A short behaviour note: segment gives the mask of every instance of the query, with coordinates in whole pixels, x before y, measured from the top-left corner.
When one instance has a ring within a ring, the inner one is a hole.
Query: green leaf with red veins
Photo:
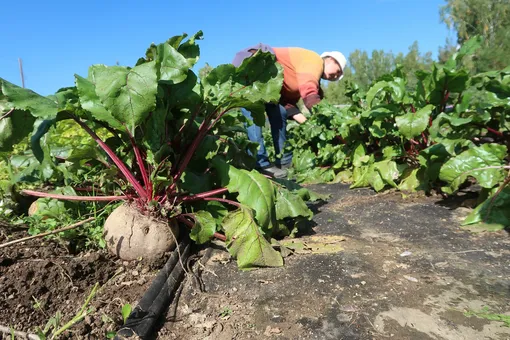
[[[191,231],[190,236],[191,239],[197,242],[197,244],[202,244],[208,242],[213,236],[216,231],[216,222],[210,212],[204,211],[199,211],[195,213],[194,212],[193,217],[195,221],[195,224]]]
[[[82,77],[78,75],[75,75],[75,82],[78,90],[79,98],[80,103],[83,109],[87,110],[94,118],[98,120],[106,123],[113,128],[123,130],[124,128],[122,124],[105,108],[96,92],[95,84],[90,80]]]
[[[221,180],[221,186],[226,187],[230,193],[238,193],[237,201],[244,205],[251,207],[255,212],[255,217],[258,224],[264,233],[271,234],[273,228],[276,224],[276,213],[275,209],[276,197],[275,188],[272,184],[271,181],[255,170],[250,171],[237,169],[216,157],[213,161],[214,166],[218,169],[218,173]]]
[[[91,72],[95,80],[96,88],[96,93],[107,110],[133,134],[136,127],[141,123],[145,121],[149,114],[155,107],[156,103],[157,83],[156,62],[153,61],[130,68],[119,66],[115,66],[95,65],[91,67]]]
[[[432,105],[428,105],[415,112],[409,112],[401,116],[394,117],[399,131],[405,138],[410,139],[420,135],[428,126],[430,116],[432,111],[434,107]]]
[[[223,225],[226,235],[226,242],[227,248],[233,257],[237,259],[239,269],[252,269],[255,267],[278,267],[283,266],[283,259],[280,253],[272,248],[271,244],[267,240],[257,224],[250,210],[246,206],[240,209],[232,212],[227,215],[223,221]]]
[[[46,97],[42,96],[31,90],[20,87],[0,78],[0,94],[2,98],[10,103],[11,108],[29,111],[33,116],[43,118],[54,118],[59,110],[59,107],[56,101]]]

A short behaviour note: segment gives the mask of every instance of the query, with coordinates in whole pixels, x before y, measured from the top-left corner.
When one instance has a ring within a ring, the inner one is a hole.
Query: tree
[[[409,48],[408,52],[405,56],[403,53],[399,53],[395,58],[395,65],[399,64],[403,66],[403,71],[406,75],[407,81],[407,87],[410,89],[414,89],[418,81],[415,72],[419,70],[429,70],[433,62],[432,57],[432,53],[428,52],[422,55],[419,50],[419,46],[416,40]]]
[[[483,38],[484,45],[474,60],[475,69],[472,71],[479,72],[487,71],[493,69],[501,69],[509,65],[510,45],[510,1],[506,0],[446,0],[447,4],[440,8],[441,20],[451,29],[453,28],[457,33],[457,42],[461,44],[472,37],[478,35]]]
[[[448,37],[447,39],[444,46],[439,48],[438,58],[438,62],[443,64],[447,62],[450,57],[456,52],[457,48],[457,44],[453,43]]]
[[[362,88],[366,88],[379,77],[392,71],[394,64],[394,58],[392,53],[387,53],[382,50],[373,50],[370,58],[366,51],[356,50],[349,55],[349,63],[352,73],[352,80],[358,84]]]

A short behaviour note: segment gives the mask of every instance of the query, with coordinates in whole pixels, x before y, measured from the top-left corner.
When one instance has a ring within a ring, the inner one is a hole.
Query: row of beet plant
[[[253,111],[256,124],[264,124],[264,103],[278,101],[282,81],[282,70],[271,54],[261,52],[246,60],[237,68],[229,64],[219,65],[200,81],[192,69],[200,57],[198,42],[203,34],[199,32],[193,36],[176,36],[158,45],[152,44],[133,67],[92,65],[86,78],[75,74],[75,86],[60,89],[52,96],[42,96],[30,90],[21,88],[0,77],[0,151],[8,152],[26,137],[30,137],[30,151],[38,162],[33,166],[51,172],[47,178],[53,186],[49,189],[23,190],[21,194],[61,201],[118,202],[118,206],[106,220],[105,228],[107,247],[122,258],[134,258],[168,250],[178,233],[177,222],[190,228],[190,237],[198,243],[204,243],[215,237],[225,240],[227,248],[236,259],[240,268],[283,265],[282,255],[274,245],[274,238],[291,234],[303,220],[311,219],[312,213],[304,202],[315,198],[308,190],[284,181],[274,181],[253,170],[253,158],[246,153],[246,149],[257,147],[247,140],[243,128],[244,118],[233,109],[244,107]],[[96,146],[88,144],[60,153],[45,137],[52,126],[66,120],[74,121],[96,142]],[[93,167],[97,173],[93,178],[103,178],[102,185],[91,181],[70,187],[68,178],[88,172]]]
[[[392,188],[405,192],[424,191],[428,193],[433,190],[444,195],[452,195],[474,181],[482,188],[478,205],[463,223],[472,224],[483,222],[496,225],[496,229],[510,225],[509,151],[510,147],[510,68],[472,75],[463,66],[466,59],[475,56],[480,42],[476,37],[465,43],[445,64],[434,64],[431,70],[415,72],[419,80],[415,91],[406,90],[406,78],[400,68],[374,82],[366,92],[352,85],[348,94],[352,100],[352,106],[338,108],[325,102],[315,107],[308,123],[290,129],[291,149],[301,150],[294,159],[294,176],[298,182],[350,182],[352,188],[371,187],[377,191]]]

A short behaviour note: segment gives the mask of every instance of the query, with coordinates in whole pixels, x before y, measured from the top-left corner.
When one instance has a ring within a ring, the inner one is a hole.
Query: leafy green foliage
[[[238,193],[237,200],[242,204],[251,207],[255,212],[255,218],[263,231],[268,232],[273,229],[276,222],[276,212],[275,208],[276,196],[275,190],[270,180],[265,177],[261,174],[254,170],[249,172],[245,170],[239,170],[225,163],[216,160],[215,165],[218,169],[218,173],[221,179],[222,186],[224,186],[232,193]]]
[[[381,50],[374,50],[370,53],[358,50],[351,52],[348,58],[348,64],[344,70],[344,78],[338,82],[328,82],[324,89],[325,98],[332,104],[342,104],[344,105],[352,103],[352,98],[348,95],[353,88],[358,88],[366,91],[371,85],[399,67],[407,80],[406,89],[415,89],[417,82],[416,70],[429,71],[432,64],[431,51],[423,54],[419,51],[418,41],[415,41],[409,48],[407,54],[401,53],[395,54]]]
[[[314,107],[311,115],[304,125],[290,124],[290,150],[300,150],[294,153],[292,176],[300,183],[335,182],[340,181],[350,183],[352,188],[371,187],[377,191],[392,188],[404,191],[433,191],[454,194],[473,179],[486,190],[494,192],[503,182],[508,175],[510,136],[510,86],[509,68],[470,76],[464,65],[467,58],[480,51],[481,42],[477,37],[468,41],[442,65],[433,63],[430,71],[416,71],[417,81],[415,88],[410,91],[405,73],[399,68],[388,74],[382,76],[365,91],[353,86],[349,92],[353,105],[337,107],[324,101]],[[476,223],[487,221],[510,227],[505,189],[493,199],[488,199],[475,210],[465,223]]]
[[[136,126],[146,119],[150,111],[155,108],[156,101],[157,83],[156,62],[154,61],[139,65],[129,69],[127,67],[115,66],[107,67],[103,65],[95,65],[91,67],[89,75],[95,82],[95,92],[100,101],[108,112],[129,130],[132,134]]]
[[[227,215],[223,222],[226,233],[227,241],[227,246],[230,252],[237,260],[239,268],[244,269],[254,266],[268,266],[277,267],[283,265],[283,260],[279,252],[273,249],[271,245],[264,236],[257,224],[252,213],[246,208],[242,208]]]
[[[212,215],[209,211],[200,211],[193,215],[195,221],[195,225],[192,230],[190,234],[190,238],[199,244],[205,243],[209,241],[213,236],[216,231],[217,226],[215,221]]]
[[[481,186],[489,189],[493,187],[504,180],[505,176],[505,172],[501,167],[504,163],[504,159],[508,152],[506,146],[494,144],[487,144],[467,150],[457,156],[450,158],[441,168],[439,178],[450,185],[441,189],[445,192],[452,193],[458,189],[460,185],[466,181],[468,176],[474,177]]]
[[[450,28],[454,28],[457,34],[457,42],[463,44],[476,36],[482,37],[483,43],[483,49],[465,65],[477,72],[498,69],[508,66],[508,56],[510,52],[510,44],[509,40],[510,32],[510,3],[505,0],[447,0],[445,5],[440,8],[441,20]]]
[[[414,138],[420,135],[427,127],[433,107],[432,105],[428,105],[415,112],[409,112],[401,116],[396,116],[395,121],[398,128],[399,133],[404,137],[408,139]]]
[[[508,222],[510,219],[510,211],[508,208],[510,205],[510,189],[507,185],[497,196],[494,194],[474,209],[466,219],[463,224],[466,225],[482,223],[494,224],[501,226],[508,226]],[[501,227],[496,230],[502,229]]]
[[[33,189],[49,187],[51,192],[60,191],[60,196],[49,198],[47,192],[39,193],[38,212],[32,216],[32,233],[37,233],[92,212],[98,215],[100,201],[124,199],[135,201],[141,213],[161,218],[176,219],[191,227],[190,237],[198,243],[205,243],[215,236],[226,237],[228,249],[243,269],[257,266],[281,266],[284,259],[271,246],[271,238],[293,232],[292,224],[313,216],[304,202],[314,195],[304,188],[273,182],[252,169],[255,161],[245,150],[256,147],[247,140],[243,124],[246,120],[237,110],[242,107],[251,109],[257,124],[264,124],[264,103],[279,101],[284,72],[271,53],[257,52],[238,67],[229,64],[221,65],[204,74],[200,82],[192,69],[201,54],[197,43],[202,37],[202,31],[192,36],[175,36],[160,44],[152,44],[134,66],[91,65],[86,78],[75,74],[75,87],[61,89],[51,96],[44,97],[0,79],[0,115],[8,114],[0,127],[6,134],[0,141],[0,150],[11,150],[19,140],[30,138],[30,146],[23,150],[22,161],[12,157],[6,161],[13,169],[9,184],[25,186],[31,176]],[[75,131],[78,126],[80,132],[67,135],[65,130],[55,135],[55,130],[66,126]],[[99,235],[96,228],[89,228],[88,237],[94,239]],[[76,200],[93,200],[93,207]],[[104,240],[98,240],[99,245],[104,245]],[[23,125],[14,123],[23,120]]]

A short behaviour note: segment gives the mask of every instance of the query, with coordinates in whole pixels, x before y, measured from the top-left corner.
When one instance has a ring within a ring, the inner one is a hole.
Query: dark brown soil
[[[77,254],[70,254],[65,246],[53,240],[35,239],[23,243],[0,249],[0,326],[9,327],[17,331],[36,333],[36,327],[43,329],[49,319],[60,313],[62,315],[60,325],[64,325],[77,314],[95,284],[99,283],[99,289],[88,307],[93,307],[92,312],[81,322],[72,327],[70,331],[66,332],[60,339],[105,339],[108,332],[116,330],[122,323],[121,307],[128,303],[134,307],[165,260],[165,257],[149,264],[138,261],[124,262],[117,259],[104,250]],[[0,227],[0,243],[28,236],[25,230],[16,229],[3,223]]]
[[[368,189],[350,190],[344,185],[315,185],[314,190],[332,195],[328,203],[320,207],[314,218],[313,232],[296,240],[306,242],[318,236],[323,240],[341,241],[334,252],[301,254],[294,254],[286,258],[284,268],[267,268],[245,272],[239,270],[226,251],[217,248],[202,269],[205,291],[200,291],[193,277],[188,277],[180,298],[174,302],[166,317],[166,322],[159,332],[159,339],[218,340],[243,339],[329,339],[370,340],[374,339],[501,340],[510,339],[510,328],[502,322],[464,315],[468,312],[479,312],[486,306],[492,313],[510,315],[510,236],[504,231],[489,233],[470,233],[458,225],[470,210],[464,207],[472,195],[466,195],[453,201],[446,201],[439,197],[414,196],[403,199],[402,194],[393,192],[377,194]]]
[[[492,313],[510,315],[510,238],[508,232],[472,233],[460,227],[460,223],[470,210],[472,196],[468,194],[453,201],[417,195],[405,199],[398,193],[376,194],[368,189],[350,190],[343,184],[312,186],[317,192],[332,195],[327,204],[314,207],[313,231],[295,240],[310,243],[317,239],[328,245],[309,253],[295,253],[285,258],[285,266],[281,268],[267,268],[251,271],[240,271],[219,242],[200,265],[195,260],[194,275],[186,275],[180,291],[155,331],[158,339],[214,340],[245,339],[397,339],[510,340],[510,329],[503,322],[465,315],[466,312],[479,312],[486,306]],[[104,251],[70,254],[65,246],[54,241],[38,239],[8,248],[0,248],[0,326],[9,326],[18,331],[34,332],[58,312],[62,314],[61,326],[75,315],[96,283],[101,287],[90,304],[94,309],[88,317],[65,333],[61,339],[105,339],[108,331],[116,330],[122,322],[121,309],[125,303],[136,304],[168,257],[152,264],[119,261]],[[27,236],[24,230],[13,231],[10,226],[0,226],[0,243]],[[197,273],[202,277],[203,285],[197,284]]]

